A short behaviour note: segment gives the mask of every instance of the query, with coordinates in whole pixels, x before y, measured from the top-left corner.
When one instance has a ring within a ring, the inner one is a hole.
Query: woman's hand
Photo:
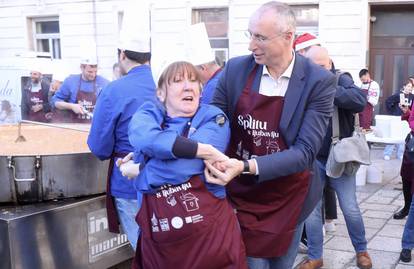
[[[241,174],[244,166],[242,161],[237,160],[232,158],[227,160],[223,162],[213,164],[208,161],[204,161],[206,167],[204,172],[207,182],[214,184],[225,186],[235,177]]]
[[[134,161],[130,160],[128,161],[123,163],[119,165],[120,172],[121,172],[123,176],[128,178],[129,179],[133,179],[139,175],[140,169],[139,171],[140,164],[138,163],[134,163]],[[120,160],[119,158],[118,160]]]
[[[211,163],[227,161],[229,158],[224,154],[215,148],[211,145],[208,144],[198,143],[198,146],[196,156],[198,158],[200,158]]]

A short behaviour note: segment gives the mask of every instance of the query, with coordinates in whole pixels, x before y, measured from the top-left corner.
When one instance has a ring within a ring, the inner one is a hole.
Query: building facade
[[[358,73],[361,68],[368,67],[374,78],[382,86],[381,101],[400,88],[409,75],[414,74],[414,11],[414,1],[381,0],[377,1],[357,0],[321,0],[317,1],[299,0],[285,0],[294,9],[298,22],[297,33],[310,32],[316,34],[329,52],[336,67],[350,72],[354,77],[355,82],[359,82]],[[100,73],[108,78],[112,77],[112,65],[117,61],[116,48],[124,12],[128,7],[128,2],[123,0],[0,0],[0,58],[9,57],[31,50],[48,52],[55,58],[61,58],[73,63],[74,69],[78,66],[77,61],[81,44],[90,44],[95,47],[99,62]],[[155,58],[172,53],[171,48],[185,49],[184,32],[189,25],[199,22],[206,22],[210,42],[220,62],[232,57],[249,53],[247,49],[249,39],[245,35],[249,17],[256,8],[268,0],[151,0],[147,6],[143,1],[142,10],[137,10],[137,16],[143,12],[150,12],[151,47]]]

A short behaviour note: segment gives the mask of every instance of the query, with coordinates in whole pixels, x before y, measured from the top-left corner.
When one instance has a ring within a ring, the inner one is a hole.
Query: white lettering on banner
[[[0,125],[5,124],[12,124],[18,122],[21,118],[21,107],[20,109],[21,101],[21,86],[20,79],[11,80],[10,77],[14,78],[16,74],[14,70],[5,70],[1,70],[0,83]],[[7,110],[2,107],[7,106]]]
[[[163,197],[166,198],[167,198],[173,194],[181,191],[185,191],[191,188],[192,188],[192,186],[190,182],[189,182],[176,186],[166,185],[161,187],[161,190],[156,193],[156,197],[159,198]]]
[[[7,96],[11,96],[13,92],[13,89],[12,88],[8,88],[9,84],[10,84],[10,80],[8,80],[6,81],[4,86],[0,88],[0,95]]]
[[[244,128],[244,130],[250,129],[253,130],[258,129],[263,130],[267,130],[267,122],[265,122],[258,120],[253,119],[253,117],[249,114],[247,114],[245,119],[242,115],[239,115],[238,118],[238,124]]]

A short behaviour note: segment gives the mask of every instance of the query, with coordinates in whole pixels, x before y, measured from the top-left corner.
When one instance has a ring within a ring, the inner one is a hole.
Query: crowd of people
[[[22,112],[29,120],[50,121],[92,122],[88,143],[92,153],[102,160],[111,160],[108,173],[106,202],[110,231],[120,233],[120,225],[135,251],[133,268],[220,268],[285,269],[292,268],[301,242],[306,237],[308,258],[299,265],[299,269],[314,269],[323,267],[323,229],[335,230],[336,196],[343,214],[350,238],[355,251],[357,268],[372,269],[372,262],[367,250],[364,222],[357,202],[355,173],[346,173],[335,179],[326,176],[326,164],[332,142],[332,120],[338,120],[340,139],[353,136],[356,117],[364,130],[370,131],[374,110],[380,95],[379,84],[372,80],[367,69],[362,69],[359,74],[361,85],[357,86],[349,73],[336,69],[328,53],[316,37],[308,33],[295,37],[296,24],[294,13],[288,5],[273,1],[261,5],[250,17],[247,32],[251,54],[230,59],[223,68],[218,65],[211,50],[186,59],[176,59],[165,64],[156,83],[152,76],[149,36],[139,32],[118,44],[118,62],[114,67],[114,79],[111,83],[97,74],[97,62],[94,57],[81,60],[81,74],[68,76],[65,80],[57,78],[49,85],[38,70],[31,71],[31,79],[24,89]],[[397,155],[402,161],[401,172],[405,205],[393,218],[400,219],[408,217],[402,237],[401,261],[409,262],[414,244],[414,149],[407,146],[414,138],[414,112],[412,108],[414,78],[410,77],[402,90],[388,98],[386,104],[390,113],[408,121],[412,132],[407,137],[405,144],[397,145]],[[388,159],[394,149],[394,144],[384,149],[384,159]],[[338,118],[331,118],[335,110]]]

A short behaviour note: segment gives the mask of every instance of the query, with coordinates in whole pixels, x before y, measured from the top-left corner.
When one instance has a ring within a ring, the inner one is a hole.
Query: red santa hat
[[[320,45],[320,42],[317,37],[313,35],[308,33],[304,33],[304,34],[298,36],[295,40],[293,44],[293,47],[295,51],[298,51],[314,45]]]

